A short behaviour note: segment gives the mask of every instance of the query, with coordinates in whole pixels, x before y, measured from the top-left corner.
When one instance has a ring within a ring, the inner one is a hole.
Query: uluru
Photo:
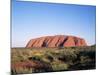
[[[85,40],[85,39],[78,37],[74,36],[62,35],[57,35],[53,36],[46,36],[32,39],[30,39],[26,46],[26,48],[39,47],[69,47],[82,46],[87,46],[87,44]]]

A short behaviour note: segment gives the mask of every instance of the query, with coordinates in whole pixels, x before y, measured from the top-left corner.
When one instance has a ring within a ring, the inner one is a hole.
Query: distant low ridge
[[[26,46],[26,48],[39,47],[68,47],[81,46],[87,46],[87,44],[85,40],[85,39],[78,37],[74,36],[60,35],[57,35],[53,36],[46,36],[33,39],[30,40]]]

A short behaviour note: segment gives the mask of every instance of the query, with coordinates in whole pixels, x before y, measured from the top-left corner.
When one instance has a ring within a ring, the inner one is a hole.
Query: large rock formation
[[[82,38],[77,37],[73,36],[59,35],[55,35],[57,36],[47,36],[34,39],[31,39],[26,46],[27,48],[38,47],[67,47],[80,46],[87,46],[87,45],[84,39]]]

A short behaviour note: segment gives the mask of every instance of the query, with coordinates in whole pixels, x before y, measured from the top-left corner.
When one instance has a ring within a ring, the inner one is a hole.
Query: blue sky
[[[95,28],[96,20],[95,22],[96,16],[96,7],[94,6],[79,5],[65,4],[61,4],[45,3],[33,2],[13,1],[12,4],[12,47],[25,47],[25,46],[30,39],[43,36],[54,35],[72,35],[84,38],[89,46],[95,44]]]

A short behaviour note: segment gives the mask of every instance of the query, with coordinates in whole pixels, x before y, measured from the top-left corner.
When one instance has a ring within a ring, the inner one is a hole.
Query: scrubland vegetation
[[[12,48],[11,51],[11,71],[12,75],[27,73],[35,73],[48,72],[63,71],[67,71],[80,70],[95,69],[96,67],[96,56],[95,58],[96,54],[96,50],[95,45],[94,46],[80,47],[75,47],[59,48]]]

